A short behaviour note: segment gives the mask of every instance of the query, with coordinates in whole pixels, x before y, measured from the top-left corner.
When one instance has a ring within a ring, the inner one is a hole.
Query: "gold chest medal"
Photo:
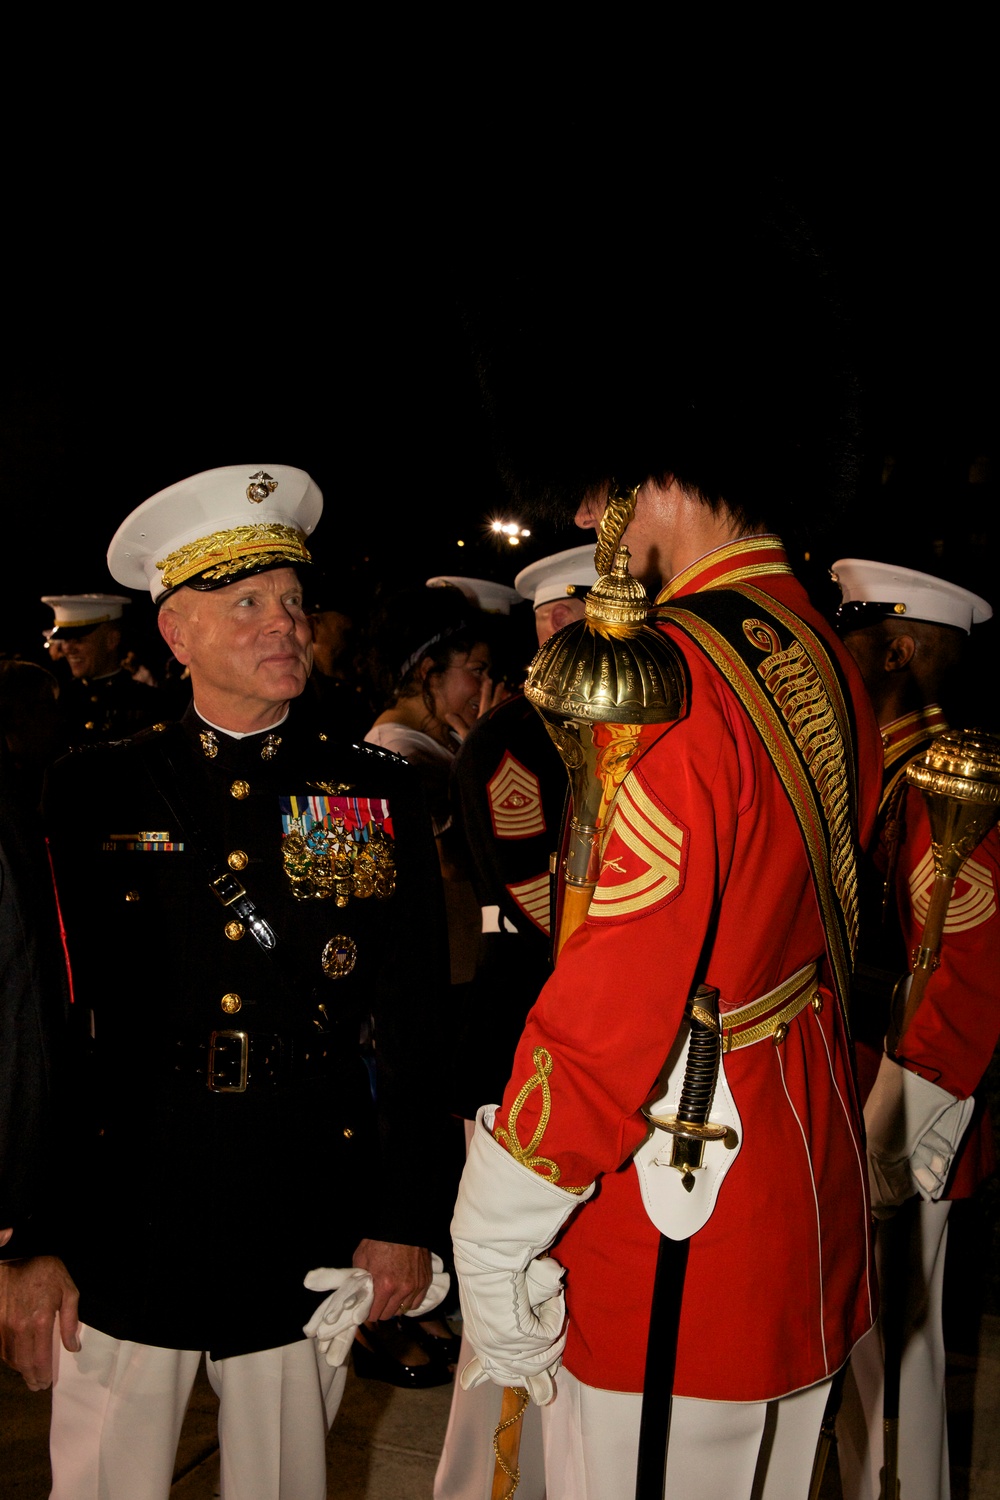
[[[396,881],[392,821],[387,800],[311,791],[309,794],[280,796],[283,866],[296,900],[334,899],[336,906],[345,908],[351,897],[384,899],[392,895]]]

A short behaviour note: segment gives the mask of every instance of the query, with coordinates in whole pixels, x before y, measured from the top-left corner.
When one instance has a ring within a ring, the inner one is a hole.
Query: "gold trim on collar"
[[[264,563],[283,561],[291,563],[312,561],[304,536],[297,528],[277,523],[263,523],[239,527],[198,538],[171,553],[155,566],[161,571],[164,588],[170,589],[179,586],[198,574],[207,579],[221,578]]]
[[[910,752],[924,741],[946,731],[948,727],[943,711],[938,705],[933,704],[914,711],[895,720],[881,728],[885,769],[893,766],[904,756],[909,756]]]
[[[783,549],[779,538],[773,534],[740,538],[705,555],[671,579],[657,597],[657,603],[667,603],[698,576],[730,558],[737,557],[744,558],[749,553]],[[788,563],[774,561],[769,563],[756,563],[740,565],[712,580],[706,587],[711,589],[728,588],[739,582],[762,576],[793,573]]]

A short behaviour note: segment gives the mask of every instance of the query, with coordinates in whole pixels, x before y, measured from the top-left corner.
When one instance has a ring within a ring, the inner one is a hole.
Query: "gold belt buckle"
[[[248,1078],[248,1033],[240,1030],[218,1030],[210,1033],[207,1075],[206,1081],[208,1089],[213,1092],[224,1093],[228,1092],[241,1093],[246,1091]],[[217,1070],[216,1063],[217,1053],[228,1051],[226,1042],[240,1042],[240,1053],[238,1065],[239,1082],[219,1083],[215,1081],[217,1072],[222,1076],[230,1076],[234,1069],[227,1067]]]

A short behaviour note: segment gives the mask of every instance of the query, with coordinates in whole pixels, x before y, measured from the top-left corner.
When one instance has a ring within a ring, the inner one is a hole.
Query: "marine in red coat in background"
[[[901,1017],[890,1014],[890,997],[910,970],[910,955],[919,948],[934,878],[931,827],[925,798],[904,773],[949,726],[940,701],[964,652],[970,630],[993,615],[985,600],[945,580],[900,566],[854,558],[837,561],[832,569],[844,595],[837,625],[862,671],[883,733],[884,782],[872,859],[866,875],[854,1010],[859,1072],[869,1129],[874,1205],[880,1219],[878,1265],[885,1310],[898,1309],[899,1332],[880,1328],[855,1350],[838,1425],[840,1472],[846,1500],[876,1500],[881,1488],[884,1369],[888,1365],[899,1375],[899,1478],[906,1500],[946,1500],[950,1493],[942,1300],[950,1202],[970,1196],[994,1169],[993,1124],[977,1092],[1000,1035],[1000,914],[1000,832],[995,825],[961,867],[948,910],[938,966],[892,1057],[886,1054],[886,1036]]]

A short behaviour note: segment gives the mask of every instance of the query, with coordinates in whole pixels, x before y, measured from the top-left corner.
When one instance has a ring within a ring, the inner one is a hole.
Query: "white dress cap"
[[[133,601],[127,596],[94,593],[76,595],[42,596],[41,602],[51,607],[54,614],[54,625],[49,638],[65,635],[72,631],[77,634],[85,633],[101,624],[122,618],[123,607]]]
[[[128,587],[149,589],[154,602],[174,588],[189,582],[193,587],[214,588],[270,567],[311,561],[304,539],[312,533],[322,513],[322,493],[306,471],[284,465],[246,465],[217,468],[186,478],[153,495],[129,515],[116,532],[108,550],[108,566],[113,577]]]
[[[431,587],[453,586],[459,589],[469,601],[485,613],[508,615],[512,604],[519,602],[520,597],[516,589],[493,581],[457,576],[439,575],[426,580],[426,586]]]
[[[989,620],[993,613],[991,606],[983,599],[969,591],[940,578],[900,566],[869,560],[847,558],[836,561],[831,568],[831,576],[841,589],[843,618],[837,616],[841,629],[853,611],[844,611],[847,605],[871,605],[880,607],[871,613],[884,617],[907,618],[955,627],[969,633],[973,625]]]
[[[516,589],[522,597],[532,600],[535,608],[558,599],[566,599],[573,585],[588,590],[597,582],[598,576],[594,564],[595,544],[591,543],[541,558],[523,569],[515,578]]]

